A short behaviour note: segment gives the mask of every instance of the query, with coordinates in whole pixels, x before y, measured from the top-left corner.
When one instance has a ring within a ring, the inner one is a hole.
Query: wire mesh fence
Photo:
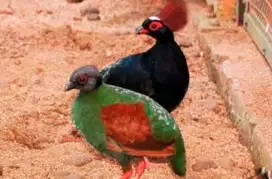
[[[271,68],[272,68],[272,27],[271,29],[272,23],[272,0],[243,0],[246,4],[246,10],[244,14],[244,23],[247,30],[255,42],[257,46],[265,57]]]
[[[248,6],[248,12],[246,12],[256,16],[262,24],[262,27],[266,34],[266,36],[271,44],[272,46],[272,0],[247,0]]]

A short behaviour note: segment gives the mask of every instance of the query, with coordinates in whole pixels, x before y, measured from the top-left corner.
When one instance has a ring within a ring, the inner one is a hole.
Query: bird
[[[124,88],[104,83],[98,68],[94,65],[85,65],[73,71],[64,90],[69,91],[73,89],[79,90],[72,106],[72,120],[77,129],[86,140],[90,144],[98,151],[111,157],[116,159],[123,169],[123,174],[121,179],[130,179],[133,175],[131,160],[136,157],[141,157],[142,159],[138,164],[136,171],[137,178],[140,179],[145,169],[149,163],[147,157],[170,157],[172,169],[177,175],[186,176],[186,161],[184,141],[178,126],[169,112],[156,102],[147,96]]]
[[[128,89],[148,96],[157,102],[170,112],[172,112],[179,104],[183,99],[188,90],[189,82],[189,72],[186,57],[175,40],[173,32],[182,29],[187,24],[188,18],[187,7],[184,0],[169,0],[165,6],[157,14],[145,19],[141,26],[136,28],[136,35],[145,34],[155,39],[156,43],[151,48],[144,52],[127,56],[118,60],[114,63],[101,70],[101,74],[104,82],[113,85]]]
[[[186,57],[175,40],[173,32],[181,29],[186,26],[188,19],[187,7],[184,0],[168,0],[167,4],[157,14],[146,19],[142,24],[142,25],[136,28],[136,34],[144,34],[156,39],[156,43],[148,50],[144,52],[127,56],[106,67],[100,71],[103,82],[131,90],[142,94],[148,96],[157,102],[169,112],[172,112],[179,104],[183,99],[188,90],[189,84],[189,72]],[[68,135],[63,135],[66,141],[76,141],[80,140],[80,136],[73,125]]]

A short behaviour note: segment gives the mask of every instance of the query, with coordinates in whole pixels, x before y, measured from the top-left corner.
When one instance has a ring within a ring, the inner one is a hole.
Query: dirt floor
[[[12,0],[13,15],[0,14],[0,64],[1,68],[0,89],[0,162],[0,178],[11,179],[59,179],[63,178],[70,179],[118,179],[121,174],[121,168],[115,161],[102,156],[81,142],[70,142],[64,141],[62,136],[68,133],[70,129],[70,108],[76,92],[64,93],[63,88],[71,72],[77,67],[87,64],[96,64],[100,69],[121,57],[134,53],[144,51],[152,46],[153,40],[145,36],[137,36],[133,34],[136,26],[141,24],[145,17],[153,14],[157,9],[135,0],[91,0],[78,4],[69,4],[64,0],[57,1],[53,0]],[[249,150],[244,146],[238,131],[229,118],[227,111],[214,83],[209,80],[206,67],[195,39],[196,30],[191,21],[184,30],[176,34],[180,43],[186,46],[182,48],[186,54],[191,75],[189,92],[180,106],[173,114],[179,125],[185,140],[187,153],[188,169],[187,178],[194,179],[246,179],[254,175],[254,167]],[[156,163],[151,161],[154,165],[143,174],[143,179],[178,178],[174,175],[167,162]],[[80,17],[80,10],[89,4],[99,8],[101,21],[88,21],[86,17]],[[0,10],[8,6],[8,1],[0,1]],[[199,7],[191,4],[191,10],[197,11]]]

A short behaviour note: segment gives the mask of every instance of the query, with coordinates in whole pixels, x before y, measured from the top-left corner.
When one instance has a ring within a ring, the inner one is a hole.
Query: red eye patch
[[[78,83],[81,84],[86,84],[88,80],[88,76],[85,74],[81,75],[78,79]]]
[[[149,26],[149,29],[153,31],[155,31],[159,29],[163,26],[160,22],[154,21],[155,22],[151,22]]]

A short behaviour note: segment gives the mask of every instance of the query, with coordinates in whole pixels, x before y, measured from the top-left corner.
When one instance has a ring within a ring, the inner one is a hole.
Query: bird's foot
[[[129,179],[133,176],[133,172],[134,171],[130,170],[126,172],[125,172],[121,178],[122,179]]]
[[[140,164],[138,164],[136,169],[137,179],[140,179],[145,169],[150,166],[150,163],[146,157],[143,157],[143,160],[138,163]]]

